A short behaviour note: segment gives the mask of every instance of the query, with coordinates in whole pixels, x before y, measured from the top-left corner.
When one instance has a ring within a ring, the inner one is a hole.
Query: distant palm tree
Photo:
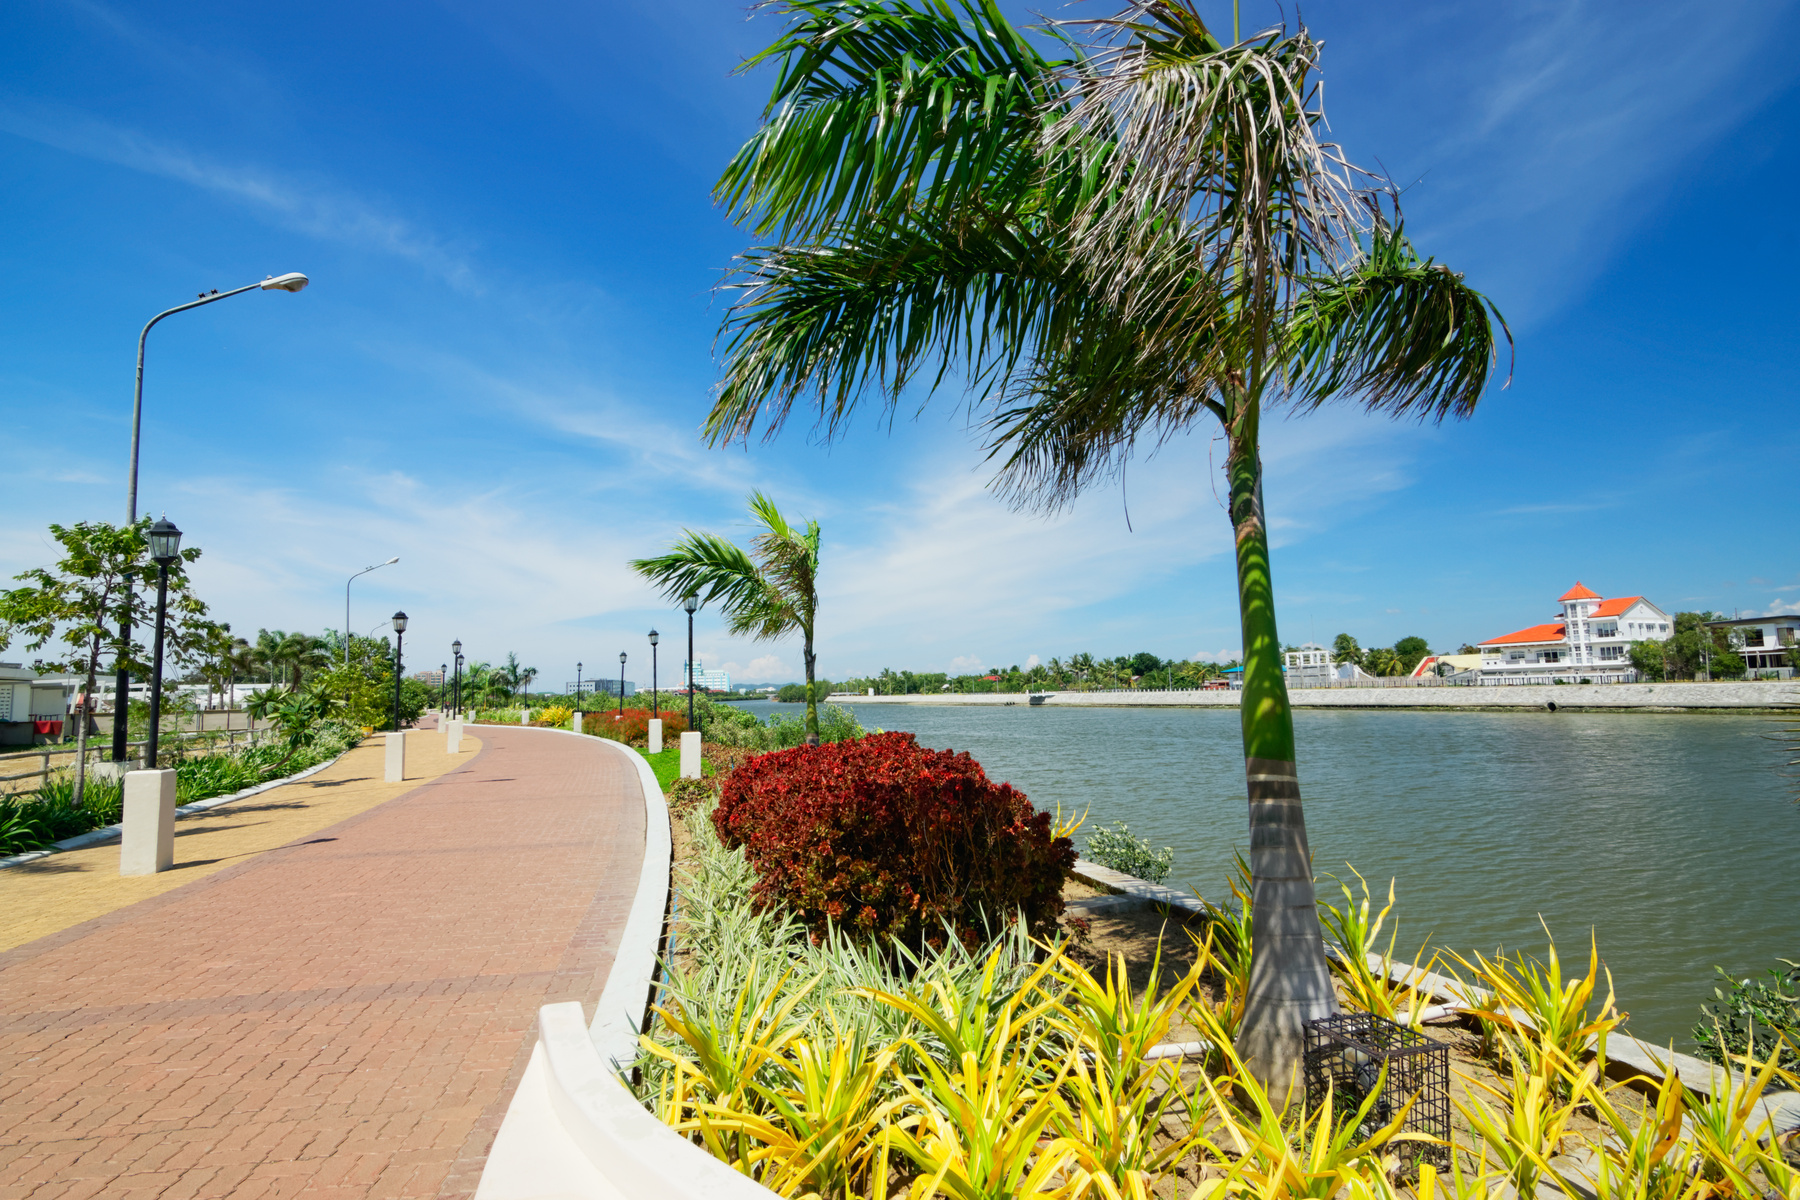
[[[802,636],[806,687],[806,742],[819,745],[814,643],[821,533],[818,521],[807,521],[803,528],[789,522],[761,491],[752,494],[748,504],[757,528],[749,554],[724,537],[688,530],[664,555],[632,561],[631,566],[658,587],[671,602],[697,594],[703,602],[720,601],[729,621],[728,630],[734,636],[750,636],[758,640],[775,639],[797,632]]]

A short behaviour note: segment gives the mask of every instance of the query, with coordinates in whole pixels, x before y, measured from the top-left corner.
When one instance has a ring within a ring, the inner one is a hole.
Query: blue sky
[[[1239,645],[1228,536],[1209,436],[1178,442],[1054,520],[1012,513],[994,499],[952,392],[915,420],[862,421],[830,448],[795,427],[774,444],[714,451],[696,436],[714,380],[715,280],[745,240],[709,202],[710,183],[756,121],[770,78],[731,71],[779,28],[733,3],[141,4],[16,0],[0,14],[1,438],[6,461],[0,573],[48,560],[47,523],[123,517],[134,340],[145,319],[200,292],[300,269],[315,281],[302,295],[253,293],[172,318],[151,334],[141,504],[171,516],[203,550],[201,592],[236,630],[341,626],[345,576],[396,553],[403,562],[357,581],[353,616],[359,633],[399,606],[413,615],[409,661],[435,666],[458,636],[477,659],[517,652],[553,684],[631,653],[630,677],[647,682],[645,630],[681,624],[623,565],[691,527],[735,531],[753,486],[826,528],[820,670],[835,679],[887,666],[959,670],[1077,652],[1231,656]],[[1793,208],[1796,5],[1776,2],[1397,4],[1318,0],[1303,11],[1325,46],[1328,112],[1351,156],[1402,182],[1414,240],[1499,301],[1520,340],[1515,378],[1465,424],[1423,429],[1336,411],[1267,427],[1265,448],[1282,635],[1293,642],[1349,631],[1370,645],[1417,633],[1446,649],[1540,621],[1577,577],[1605,595],[1644,593],[1666,609],[1800,610],[1794,470],[1797,452]],[[703,613],[700,655],[746,679],[796,678],[798,646],[732,641]],[[1249,0],[1246,26],[1278,11]]]

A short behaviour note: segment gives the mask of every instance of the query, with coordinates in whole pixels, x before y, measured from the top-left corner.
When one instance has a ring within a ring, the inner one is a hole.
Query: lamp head
[[[406,630],[408,622],[407,614],[402,611],[397,611],[392,618],[392,626],[396,633],[402,633]]]
[[[659,634],[654,628],[649,632],[648,639],[652,646],[656,646],[659,642]]]
[[[147,535],[152,560],[165,567],[174,562],[179,556],[179,550],[182,533],[173,523],[168,520],[166,514],[149,527]]]
[[[394,556],[384,562],[382,565],[391,565],[400,561],[399,556]]]
[[[691,594],[684,598],[682,605],[683,609],[690,615],[694,614],[700,606],[700,600],[697,594]]]
[[[578,672],[582,670],[583,666],[582,662],[578,661],[577,664],[577,668]]]
[[[453,653],[456,657],[460,658],[462,653],[462,642],[458,639],[453,641],[451,649]]]
[[[279,276],[267,278],[259,285],[264,290],[281,290],[293,293],[297,293],[306,287],[310,280],[303,273],[291,272]]]
[[[627,660],[627,653],[622,651],[619,655],[619,661],[622,667],[623,667]]]

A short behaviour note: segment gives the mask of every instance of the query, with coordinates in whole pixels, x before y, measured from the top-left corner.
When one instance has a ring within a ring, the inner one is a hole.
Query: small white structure
[[[385,747],[384,782],[400,782],[405,780],[405,762],[406,736],[405,732],[387,732],[385,736],[386,742]]]
[[[1288,688],[1328,687],[1359,679],[1372,678],[1354,663],[1333,663],[1331,651],[1310,641],[1298,649],[1284,654],[1286,681]]]
[[[176,803],[176,771],[171,768],[127,771],[123,778],[122,828],[120,874],[124,876],[151,875],[173,867],[173,831]]]
[[[1629,682],[1638,678],[1628,656],[1631,642],[1641,640],[1667,640],[1673,631],[1670,617],[1642,596],[1605,599],[1579,582],[1557,601],[1563,610],[1557,619],[1481,642],[1480,684],[1486,685],[1515,683],[1546,684],[1558,681]]]
[[[680,777],[686,779],[700,779],[702,775],[702,735],[696,731],[685,731],[680,734]]]
[[[36,672],[17,663],[0,663],[0,746],[30,746],[39,739],[58,737],[62,734],[73,686],[60,677],[42,677]]]

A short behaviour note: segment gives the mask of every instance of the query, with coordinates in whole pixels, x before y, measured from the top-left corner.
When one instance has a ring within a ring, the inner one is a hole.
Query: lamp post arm
[[[138,345],[128,487],[127,525],[134,523],[138,514],[136,509],[143,380],[147,336],[153,327],[168,316],[259,288],[259,282],[233,290],[203,297],[166,310],[153,317],[146,325],[141,333]]]

